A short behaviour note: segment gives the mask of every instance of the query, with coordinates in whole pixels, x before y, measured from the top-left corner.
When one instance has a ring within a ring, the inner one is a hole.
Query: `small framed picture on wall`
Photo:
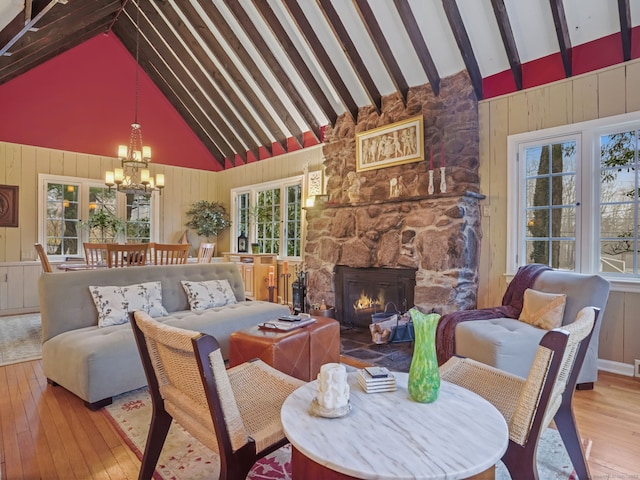
[[[18,227],[18,199],[19,197],[18,186],[4,185],[0,185],[0,227]]]

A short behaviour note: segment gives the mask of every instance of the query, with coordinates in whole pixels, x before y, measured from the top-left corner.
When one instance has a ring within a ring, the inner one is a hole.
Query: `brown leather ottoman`
[[[317,322],[312,324],[286,332],[266,329],[262,329],[256,326],[232,333],[230,337],[230,356],[229,363],[232,367],[255,358],[259,358],[280,371],[305,381],[315,380],[322,364],[340,361],[340,330],[338,321],[329,318],[319,317],[314,317]]]

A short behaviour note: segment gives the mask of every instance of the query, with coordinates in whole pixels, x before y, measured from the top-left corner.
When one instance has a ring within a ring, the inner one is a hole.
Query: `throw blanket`
[[[455,328],[461,322],[473,320],[483,320],[495,318],[518,318],[523,308],[523,299],[524,291],[532,286],[534,281],[541,272],[552,269],[548,266],[539,264],[530,264],[519,268],[517,273],[509,284],[503,297],[501,306],[474,310],[466,310],[455,312],[442,316],[436,330],[436,348],[439,366],[445,363],[455,352]]]

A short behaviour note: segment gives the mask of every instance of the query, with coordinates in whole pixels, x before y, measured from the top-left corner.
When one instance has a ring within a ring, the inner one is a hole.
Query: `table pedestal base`
[[[358,480],[357,478],[334,471],[308,458],[292,445],[292,456],[291,460],[292,476],[292,480],[304,480],[312,478],[315,480]],[[468,478],[467,480],[495,480],[495,466],[485,471]]]

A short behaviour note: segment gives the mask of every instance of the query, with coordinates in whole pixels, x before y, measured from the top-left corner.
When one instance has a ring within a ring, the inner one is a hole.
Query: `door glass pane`
[[[638,168],[638,130],[606,134],[600,137],[600,263],[600,271],[621,274],[638,274],[638,260],[639,190],[640,186]]]
[[[576,140],[572,140],[531,146],[524,149],[525,169],[525,248],[526,262],[547,264],[555,268],[575,270],[576,226],[576,211],[575,206],[577,202],[576,183]]]
[[[116,191],[101,187],[89,186],[89,218],[87,223],[89,232],[89,243],[109,243],[116,242],[118,233],[122,231],[122,221],[117,217],[116,198]]]
[[[78,200],[79,190],[79,184],[50,182],[46,184],[47,197],[45,231],[45,246],[48,255],[60,255],[75,256],[81,253],[78,247],[79,243],[79,231],[78,227],[79,217],[79,204]]]
[[[130,243],[149,243],[151,232],[151,194],[143,195],[126,194],[126,241]]]

